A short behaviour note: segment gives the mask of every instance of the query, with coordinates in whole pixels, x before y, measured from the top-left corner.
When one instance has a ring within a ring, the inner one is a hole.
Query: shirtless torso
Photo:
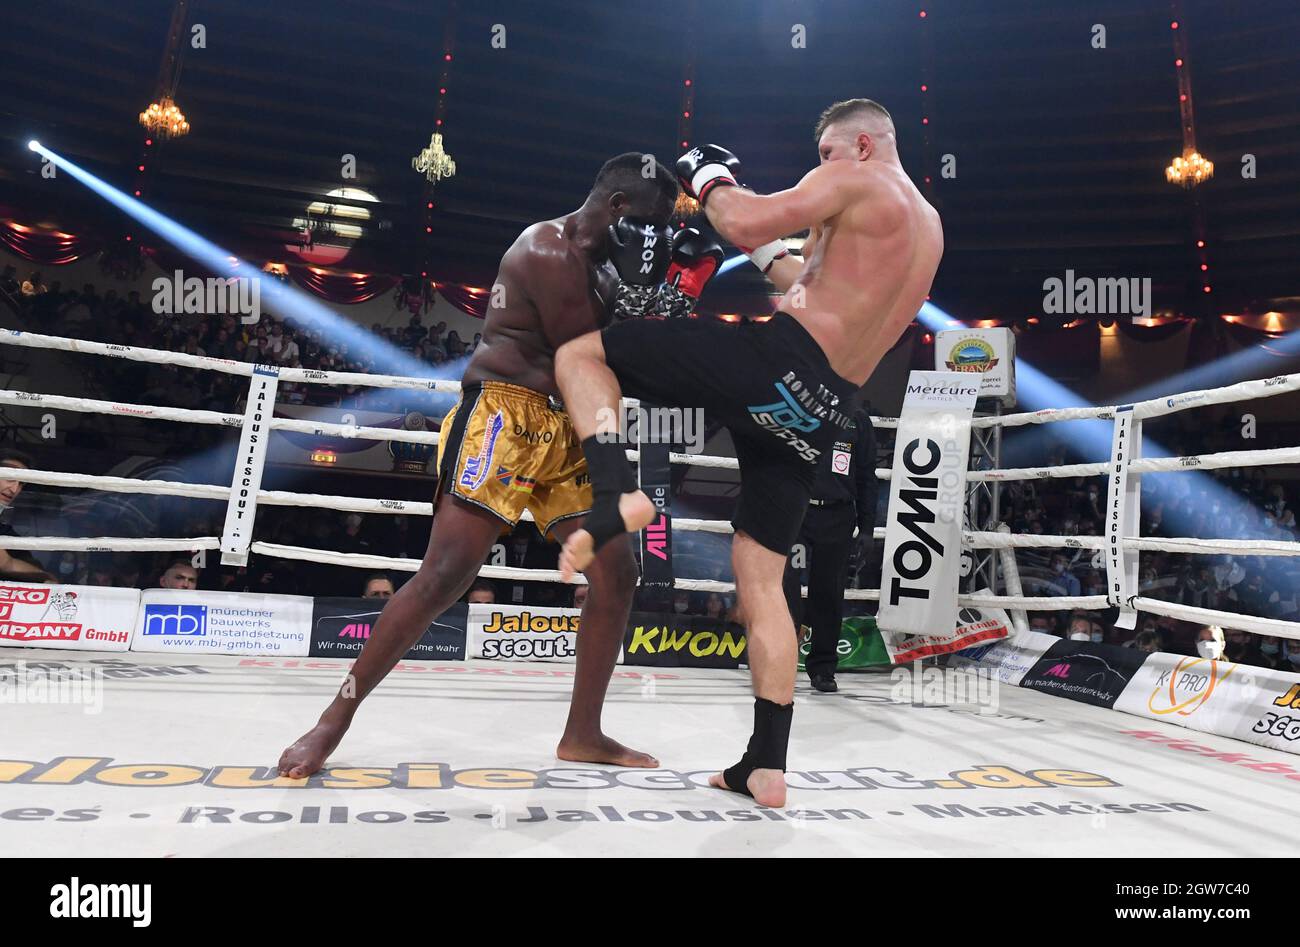
[[[593,262],[577,222],[569,216],[533,224],[522,233],[501,260],[496,282],[491,291],[495,297],[487,312],[480,343],[465,369],[463,384],[489,380],[507,382],[550,395],[558,395],[554,365],[554,351],[567,340],[607,325],[618,278],[611,265]]]
[[[847,207],[815,227],[804,247],[804,267],[778,308],[794,315],[816,339],[839,375],[859,385],[865,383],[883,356],[913,320],[929,292],[942,253],[943,239],[939,216],[898,166],[868,162],[850,164],[845,170],[862,180],[855,181],[844,173],[836,183],[845,193]],[[802,306],[790,297],[803,293]]]
[[[938,213],[914,187],[893,153],[856,161],[850,146],[842,140],[822,145],[823,163],[808,173],[794,188],[764,196],[736,188],[717,188],[705,206],[710,220],[722,234],[741,246],[756,246],[809,228],[802,259],[787,257],[777,261],[767,274],[784,295],[778,308],[796,318],[816,340],[838,375],[861,386],[916,315],[930,290],[943,250],[943,235]],[[827,158],[833,149],[847,150],[848,156]]]

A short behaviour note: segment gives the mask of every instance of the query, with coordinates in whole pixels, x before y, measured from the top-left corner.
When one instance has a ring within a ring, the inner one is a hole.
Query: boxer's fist
[[[665,227],[658,227],[652,223],[623,217],[609,227],[610,245],[609,258],[624,283],[634,286],[655,286],[663,280],[671,259],[672,245],[669,230]]]
[[[684,317],[693,312],[707,282],[716,274],[724,259],[724,253],[718,242],[706,237],[697,228],[683,228],[674,235],[672,257],[664,285],[660,290],[658,307],[663,316]]]
[[[695,147],[676,160],[676,172],[685,191],[703,205],[711,191],[717,186],[735,186],[740,167],[739,159],[727,149],[711,144]]]

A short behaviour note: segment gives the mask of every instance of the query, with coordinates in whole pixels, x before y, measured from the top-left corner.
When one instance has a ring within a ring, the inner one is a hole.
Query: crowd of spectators
[[[405,327],[372,324],[365,348],[327,339],[319,326],[306,326],[269,312],[246,324],[237,314],[178,314],[163,312],[134,289],[122,295],[112,288],[101,293],[93,284],[65,290],[57,280],[47,284],[39,271],[20,280],[11,265],[0,276],[0,289],[17,299],[32,331],[97,341],[285,367],[332,371],[459,377],[462,362],[481,342],[481,333],[466,341],[443,320],[426,327],[421,313],[410,314]],[[228,410],[244,395],[247,384],[241,377],[171,365],[134,362],[109,364],[96,359],[93,379],[108,396],[184,408]],[[337,405],[342,403],[396,413],[419,409],[429,413],[444,400],[425,392],[281,382],[279,399],[286,404]]]
[[[0,289],[17,301],[34,331],[265,364],[337,371],[414,373],[409,362],[397,367],[376,345],[359,352],[323,338],[320,330],[267,314],[249,325],[233,315],[176,315],[158,312],[134,291],[64,290],[35,271],[20,279],[10,266],[0,276]],[[1141,534],[1150,537],[1296,541],[1296,480],[1279,479],[1279,468],[1245,468],[1147,476],[1143,481]],[[371,575],[346,567],[254,557],[247,568],[198,567],[186,560],[151,555],[64,553],[41,556],[48,576],[64,582],[377,597],[391,596],[406,576]],[[1300,618],[1295,558],[1253,555],[1197,555],[1156,551],[1142,553],[1138,594],[1184,605],[1293,620]],[[1194,653],[1263,666],[1300,670],[1300,644],[1146,614],[1133,632],[1116,627],[1112,610],[1073,610],[1030,613],[1032,628],[1075,639],[1114,643],[1145,650]],[[429,525],[409,517],[333,513],[304,517],[284,508],[259,509],[259,535],[272,542],[334,550],[421,558]],[[1097,537],[1105,520],[1105,478],[1100,477],[1011,481],[1001,485],[1000,516],[1015,533]],[[134,361],[95,360],[101,386],[115,398],[180,407],[231,410],[243,395],[247,383],[237,376]],[[1021,549],[1016,553],[1026,594],[1075,597],[1105,594],[1105,573],[1097,550],[1067,547],[1053,550]],[[442,321],[426,327],[418,311],[401,327],[371,325],[370,335],[437,374],[459,377],[458,365],[482,339],[463,340]],[[355,404],[364,395],[365,408],[398,412],[420,407],[409,402],[427,393],[282,383],[279,394],[284,403]],[[585,597],[585,586],[482,579],[467,595],[470,600],[565,607]],[[1172,453],[1183,455],[1246,448],[1232,419],[1206,425],[1181,414],[1161,435]],[[737,620],[743,615],[734,594],[675,592],[656,595],[642,589],[637,605],[686,615]],[[554,570],[558,551],[526,523],[494,548],[490,564]],[[190,517],[169,535],[219,535],[220,510]],[[1074,462],[1065,444],[1046,448],[1047,465]],[[879,585],[878,552],[856,584]]]

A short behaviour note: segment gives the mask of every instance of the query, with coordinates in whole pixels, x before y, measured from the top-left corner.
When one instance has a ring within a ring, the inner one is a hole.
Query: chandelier
[[[178,138],[188,133],[190,126],[184,115],[169,96],[163,96],[160,100],[152,103],[139,116],[139,121],[153,136],[161,138]]]
[[[1181,157],[1176,157],[1173,161],[1165,170],[1166,178],[1169,183],[1177,184],[1187,188],[1193,187],[1213,177],[1214,171],[1214,164],[1194,150],[1188,150]]]
[[[434,132],[428,146],[411,160],[412,168],[418,172],[424,173],[428,181],[435,183],[443,178],[454,176],[456,172],[456,163],[445,151],[442,144],[442,135]]]

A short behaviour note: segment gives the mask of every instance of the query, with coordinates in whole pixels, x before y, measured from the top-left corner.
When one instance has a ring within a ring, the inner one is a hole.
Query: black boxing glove
[[[676,160],[676,172],[684,190],[703,205],[709,194],[716,186],[736,186],[736,176],[740,168],[739,159],[728,150],[716,145],[710,144],[695,147]]]
[[[704,236],[698,229],[689,227],[679,230],[673,237],[673,251],[665,282],[660,288],[656,307],[660,315],[672,317],[687,317],[693,312],[707,282],[716,274],[724,259],[724,252],[718,242]]]
[[[610,247],[609,258],[623,282],[635,287],[653,287],[662,282],[671,259],[672,247],[670,233],[667,227],[660,227],[650,222],[623,217],[609,227]]]

